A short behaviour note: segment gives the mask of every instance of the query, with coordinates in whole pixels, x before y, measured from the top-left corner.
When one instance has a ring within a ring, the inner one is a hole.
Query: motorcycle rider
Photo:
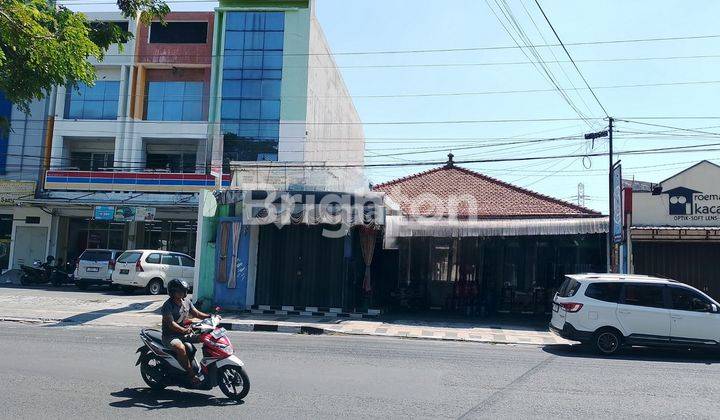
[[[193,368],[184,343],[199,343],[199,336],[192,333],[192,329],[183,325],[192,318],[206,319],[211,315],[198,311],[187,296],[190,287],[186,281],[179,279],[172,279],[168,284],[167,290],[170,297],[163,305],[161,309],[162,317],[162,341],[165,346],[173,349],[176,353],[179,361],[185,368],[192,383],[197,385],[200,381]]]

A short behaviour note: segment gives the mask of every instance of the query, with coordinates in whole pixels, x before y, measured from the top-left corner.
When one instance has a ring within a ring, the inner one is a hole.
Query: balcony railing
[[[126,172],[118,171],[88,171],[66,170],[47,170],[44,188],[48,190],[75,191],[140,192],[178,193],[197,192],[203,189],[213,188],[216,183],[215,178],[211,175],[191,173]],[[230,175],[223,175],[223,186],[230,186]]]

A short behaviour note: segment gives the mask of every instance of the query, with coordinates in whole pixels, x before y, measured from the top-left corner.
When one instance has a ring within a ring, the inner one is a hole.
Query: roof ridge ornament
[[[446,156],[448,156],[448,160],[446,164],[445,163],[445,168],[454,168],[455,166],[453,158],[454,158],[454,154],[452,153],[450,153]]]

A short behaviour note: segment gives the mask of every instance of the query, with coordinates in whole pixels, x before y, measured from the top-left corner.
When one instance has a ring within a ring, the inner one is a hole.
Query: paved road
[[[222,416],[230,418],[457,418],[467,414],[467,418],[577,417],[631,417],[669,416],[716,417],[720,406],[720,359],[697,353],[636,350],[614,359],[598,359],[571,346],[543,347],[472,344],[366,337],[308,336],[273,333],[231,333],[231,337],[248,368],[253,387],[244,404],[229,403],[220,392],[191,392],[172,389],[155,394],[145,388],[134,365],[134,351],[139,342],[135,328],[26,326],[14,323],[0,323],[4,333],[0,336],[0,394],[3,402],[1,418],[40,418],[68,416],[84,418],[216,418]]]

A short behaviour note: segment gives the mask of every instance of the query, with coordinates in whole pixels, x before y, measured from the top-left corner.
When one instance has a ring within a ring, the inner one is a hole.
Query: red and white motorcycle
[[[198,385],[193,385],[190,380],[185,369],[176,358],[173,350],[164,346],[161,339],[162,335],[160,331],[152,329],[144,329],[139,333],[144,345],[136,350],[140,354],[136,364],[140,366],[141,377],[148,386],[155,390],[163,389],[168,386],[177,386],[190,389],[212,390],[216,385],[220,388],[224,395],[233,400],[240,401],[248,394],[250,387],[250,381],[244,369],[244,363],[237,357],[227,335],[227,331],[223,328],[219,328],[220,316],[214,315],[202,321],[191,324],[193,331],[200,335],[200,340],[203,345],[203,357],[199,364],[195,360],[196,348],[192,344],[186,343],[189,358],[201,381]]]

